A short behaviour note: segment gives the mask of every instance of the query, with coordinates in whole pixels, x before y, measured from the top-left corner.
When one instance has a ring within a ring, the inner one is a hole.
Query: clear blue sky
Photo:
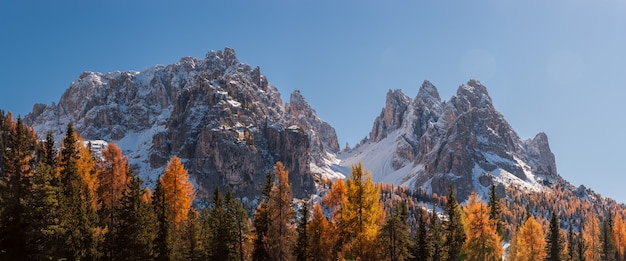
[[[473,77],[486,85],[498,109],[523,138],[532,138],[539,131],[547,132],[556,159],[559,173],[576,185],[583,184],[604,195],[626,203],[625,133],[626,113],[626,0],[564,1],[412,1],[48,1],[18,1],[2,0],[0,5],[0,108],[25,116],[36,102],[48,104],[59,99],[64,90],[84,71],[144,70],[156,64],[170,64],[185,56],[203,57],[208,50],[220,50],[227,46],[235,48],[240,60],[254,66],[258,65],[271,82],[279,88],[285,101],[292,90],[299,89],[319,115],[335,127],[342,145],[348,142],[352,145],[368,134],[374,119],[383,107],[387,89],[402,89],[408,96],[415,96],[422,81],[427,79],[437,86],[443,98],[447,100],[454,94],[458,86]]]

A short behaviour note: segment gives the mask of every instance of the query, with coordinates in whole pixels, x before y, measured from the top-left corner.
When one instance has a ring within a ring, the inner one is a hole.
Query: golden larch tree
[[[266,240],[267,240],[268,250],[271,259],[281,261],[288,260],[292,260],[292,243],[295,239],[295,227],[293,223],[294,215],[295,214],[291,206],[292,196],[291,186],[288,181],[288,172],[279,160],[274,167],[274,172],[276,179],[271,190],[268,203],[268,208],[270,220]]]
[[[346,188],[346,200],[342,210],[342,218],[344,226],[344,232],[347,236],[344,245],[343,253],[346,258],[351,258],[363,260],[367,260],[375,258],[375,253],[369,253],[377,247],[373,247],[384,218],[382,208],[379,200],[380,196],[380,192],[378,187],[374,185],[370,171],[364,172],[362,164],[360,163],[352,167],[352,176],[348,180]]]
[[[314,205],[312,218],[308,227],[307,228],[309,243],[308,254],[312,259],[314,261],[323,261],[332,259],[332,252],[334,243],[332,239],[333,235],[333,231],[332,226],[329,221],[325,217],[321,206],[319,202]]]
[[[96,168],[96,162],[90,149],[89,143],[84,141],[80,136],[74,133],[79,144],[77,149],[79,158],[76,162],[76,166],[79,174],[82,178],[83,183],[85,184],[89,199],[90,206],[94,210],[98,210],[98,201],[99,201],[97,193],[98,187],[99,186]]]
[[[178,157],[174,156],[169,162],[161,178],[161,182],[164,190],[166,204],[171,211],[172,220],[176,226],[180,225],[182,222],[187,220],[189,211],[191,204],[195,197],[195,193],[193,184],[189,179],[188,173]]]
[[[515,260],[522,261],[537,261],[544,260],[546,256],[546,252],[545,248],[546,244],[544,231],[540,223],[531,215],[520,228],[516,237],[516,249],[515,253],[509,253],[515,255]]]
[[[99,181],[98,196],[102,204],[101,208],[109,210],[114,210],[119,205],[120,199],[123,195],[123,193],[126,189],[129,181],[128,172],[128,161],[127,157],[122,155],[120,148],[115,143],[109,143],[102,153],[103,160],[98,165],[98,183]]]
[[[583,237],[586,247],[586,249],[584,253],[586,260],[601,260],[601,252],[602,252],[600,240],[600,229],[598,217],[595,214],[591,213],[586,219],[583,226]]]
[[[477,193],[472,193],[469,198],[469,202],[464,209],[467,225],[466,240],[463,248],[466,255],[467,260],[485,261],[488,260],[499,260],[502,258],[503,250],[501,243],[501,239],[497,232],[497,223],[489,218],[489,208],[478,197]]]

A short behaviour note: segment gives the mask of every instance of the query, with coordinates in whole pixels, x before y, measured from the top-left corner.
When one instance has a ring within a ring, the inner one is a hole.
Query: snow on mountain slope
[[[49,130],[58,137],[63,135],[67,124],[71,122],[78,133],[86,139],[115,142],[129,158],[130,165],[151,185],[161,173],[170,158],[175,155],[180,157],[197,187],[200,197],[208,198],[208,194],[217,186],[222,190],[231,189],[237,196],[256,196],[267,174],[277,161],[282,161],[289,172],[295,195],[302,197],[314,192],[314,175],[340,177],[331,167],[338,147],[335,129],[318,117],[299,92],[292,93],[290,103],[284,105],[277,89],[269,83],[258,67],[254,68],[238,61],[233,49],[226,48],[222,51],[209,51],[204,59],[185,57],[170,65],[153,67],[141,72],[83,73],[69,87],[58,102],[50,105],[37,104],[25,120],[43,137]]]
[[[392,183],[439,194],[447,193],[449,184],[454,186],[460,198],[466,198],[473,190],[485,195],[491,185],[495,184],[502,192],[504,186],[512,185],[531,190],[536,190],[555,180],[561,180],[556,171],[556,165],[545,134],[540,133],[534,139],[522,141],[504,118],[494,107],[485,87],[477,80],[470,80],[467,84],[461,85],[456,94],[448,101],[442,102],[436,89],[430,82],[425,81],[415,99],[410,99],[398,90],[388,92],[386,105],[376,119],[369,137],[352,150],[341,152],[338,157],[345,173],[349,173],[349,166],[362,162],[364,167],[372,171],[374,180],[386,183]]]

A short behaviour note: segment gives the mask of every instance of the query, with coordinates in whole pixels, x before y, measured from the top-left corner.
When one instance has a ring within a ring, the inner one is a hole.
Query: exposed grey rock
[[[310,165],[327,151],[332,153],[339,150],[335,130],[320,118],[299,93],[292,95],[290,104],[284,106],[277,89],[268,82],[258,69],[239,62],[233,49],[226,48],[222,51],[210,51],[203,60],[185,56],[179,62],[165,66],[156,66],[143,72],[83,73],[70,85],[57,104],[35,106],[32,113],[25,117],[25,121],[34,126],[40,136],[51,130],[58,138],[63,134],[67,123],[72,122],[76,131],[87,139],[101,139],[117,143],[129,157],[130,164],[150,183],[156,179],[171,157],[175,155],[180,157],[197,185],[199,196],[208,199],[208,193],[218,186],[223,190],[232,189],[236,195],[252,197],[257,195],[267,172],[271,171],[276,161],[282,161],[289,172],[294,195],[304,198],[314,192],[313,174]],[[298,129],[287,128],[294,124],[299,125]]]

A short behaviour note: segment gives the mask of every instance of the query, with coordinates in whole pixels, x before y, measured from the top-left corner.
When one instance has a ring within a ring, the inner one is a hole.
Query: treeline
[[[216,189],[208,203],[196,200],[194,188],[180,159],[173,157],[158,180],[153,191],[143,186],[116,144],[110,144],[97,159],[69,124],[61,144],[56,145],[52,135],[48,134],[45,140],[39,140],[32,129],[0,110],[0,260],[434,260],[625,260],[626,232],[623,208],[612,201],[603,209],[566,192],[553,190],[549,193],[509,191],[506,198],[497,198],[494,186],[484,202],[474,193],[461,207],[451,187],[447,196],[429,195],[390,185],[372,183],[371,174],[360,165],[354,165],[347,180],[323,181],[319,184],[320,193],[307,200],[294,200],[285,167],[279,161],[267,176],[254,213],[247,212],[240,200],[234,198],[229,190],[223,193]]]

